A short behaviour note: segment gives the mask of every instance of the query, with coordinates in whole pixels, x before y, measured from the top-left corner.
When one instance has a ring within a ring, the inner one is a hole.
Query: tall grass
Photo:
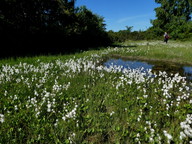
[[[110,54],[123,54],[130,55],[143,54],[144,49],[148,46],[139,46],[134,48],[110,48],[98,51],[90,51],[68,56],[38,57],[13,60],[9,63],[9,61],[2,61],[0,68],[0,130],[0,143],[174,143],[191,143],[192,139],[192,87],[191,83],[187,83],[185,78],[175,74],[169,76],[166,72],[162,72],[155,74],[150,71],[144,72],[140,69],[123,69],[122,67],[113,65],[109,68],[102,65],[101,61]],[[148,48],[150,52],[146,52],[146,56],[152,51]],[[167,46],[168,49],[172,47]]]
[[[124,43],[124,46],[132,48],[133,50],[137,49],[138,50],[133,53],[126,52],[126,50],[122,51],[119,51],[120,54],[124,56],[134,56],[135,58],[142,59],[146,59],[151,60],[149,59],[156,60],[167,61],[174,62],[182,64],[192,64],[192,56],[191,58],[192,50],[192,43],[188,42],[183,42],[169,41],[168,44],[163,43],[165,42],[159,41],[138,41],[140,42],[134,41],[128,41]]]

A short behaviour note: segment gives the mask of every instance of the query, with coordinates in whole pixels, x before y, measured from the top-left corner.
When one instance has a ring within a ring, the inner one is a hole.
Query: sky
[[[111,30],[115,31],[124,30],[126,29],[126,26],[133,26],[132,32],[133,31],[137,31],[141,30],[143,31],[147,29],[152,26],[150,22],[150,20],[152,20],[156,19],[155,14],[154,8],[158,7],[158,6],[155,2],[155,0],[76,0],[76,5],[77,7],[81,6],[85,6],[95,14],[97,14],[103,17],[106,25],[106,31]]]

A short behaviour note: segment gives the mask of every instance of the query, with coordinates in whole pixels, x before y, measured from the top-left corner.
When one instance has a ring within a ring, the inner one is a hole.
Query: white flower
[[[151,142],[153,142],[154,141],[152,137],[150,137],[149,140]]]
[[[144,98],[147,98],[149,96],[147,95],[143,95]]]
[[[180,123],[180,125],[183,130],[183,132],[180,132],[180,137],[184,137],[184,136],[192,138],[192,126],[191,128],[192,120],[192,114],[188,114],[186,120],[185,121]]]
[[[180,132],[180,138],[181,140],[187,136],[182,132]]]
[[[0,121],[2,124],[5,120],[4,119],[4,115],[2,114],[0,114]]]
[[[110,114],[111,117],[115,112],[113,110]]]
[[[171,135],[166,132],[168,131],[163,130],[165,131],[163,131],[165,136],[167,137],[168,141],[172,140],[172,136]]]
[[[66,118],[64,115],[62,118],[65,122]]]
[[[137,133],[137,137],[140,137],[140,135],[141,134]]]

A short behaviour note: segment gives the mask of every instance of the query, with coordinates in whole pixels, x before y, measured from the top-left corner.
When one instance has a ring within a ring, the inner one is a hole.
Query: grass
[[[128,41],[123,44],[124,46],[134,50],[136,49],[138,50],[132,53],[124,51],[120,51],[116,54],[120,54],[122,56],[132,57],[135,59],[153,60],[157,60],[161,61],[178,63],[183,64],[187,64],[192,65],[192,60],[191,56],[192,50],[192,43],[188,42],[183,42],[169,41],[168,44],[166,44],[161,41],[138,41],[140,42],[134,41]]]
[[[107,68],[102,65],[101,61],[110,55],[119,55],[147,59],[156,59],[170,61],[176,59],[180,63],[191,63],[190,55],[191,51],[190,43],[171,42],[166,45],[155,42],[136,42],[130,42],[124,43],[129,47],[115,48],[108,48],[97,50],[89,51],[72,55],[45,56],[30,58],[19,58],[15,60],[2,60],[0,67],[0,130],[0,143],[187,143],[192,142],[192,100],[191,83],[187,83],[185,79],[177,74],[172,75],[171,77],[164,72],[155,75],[150,72],[142,73],[139,69],[135,70],[122,69],[115,66]]]

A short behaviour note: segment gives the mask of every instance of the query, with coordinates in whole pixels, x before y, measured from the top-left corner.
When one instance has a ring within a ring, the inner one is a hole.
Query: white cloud
[[[138,15],[126,17],[122,18],[118,20],[117,19],[117,23],[122,23],[132,20],[140,18],[144,18],[151,17],[154,15],[151,13],[148,14]]]

